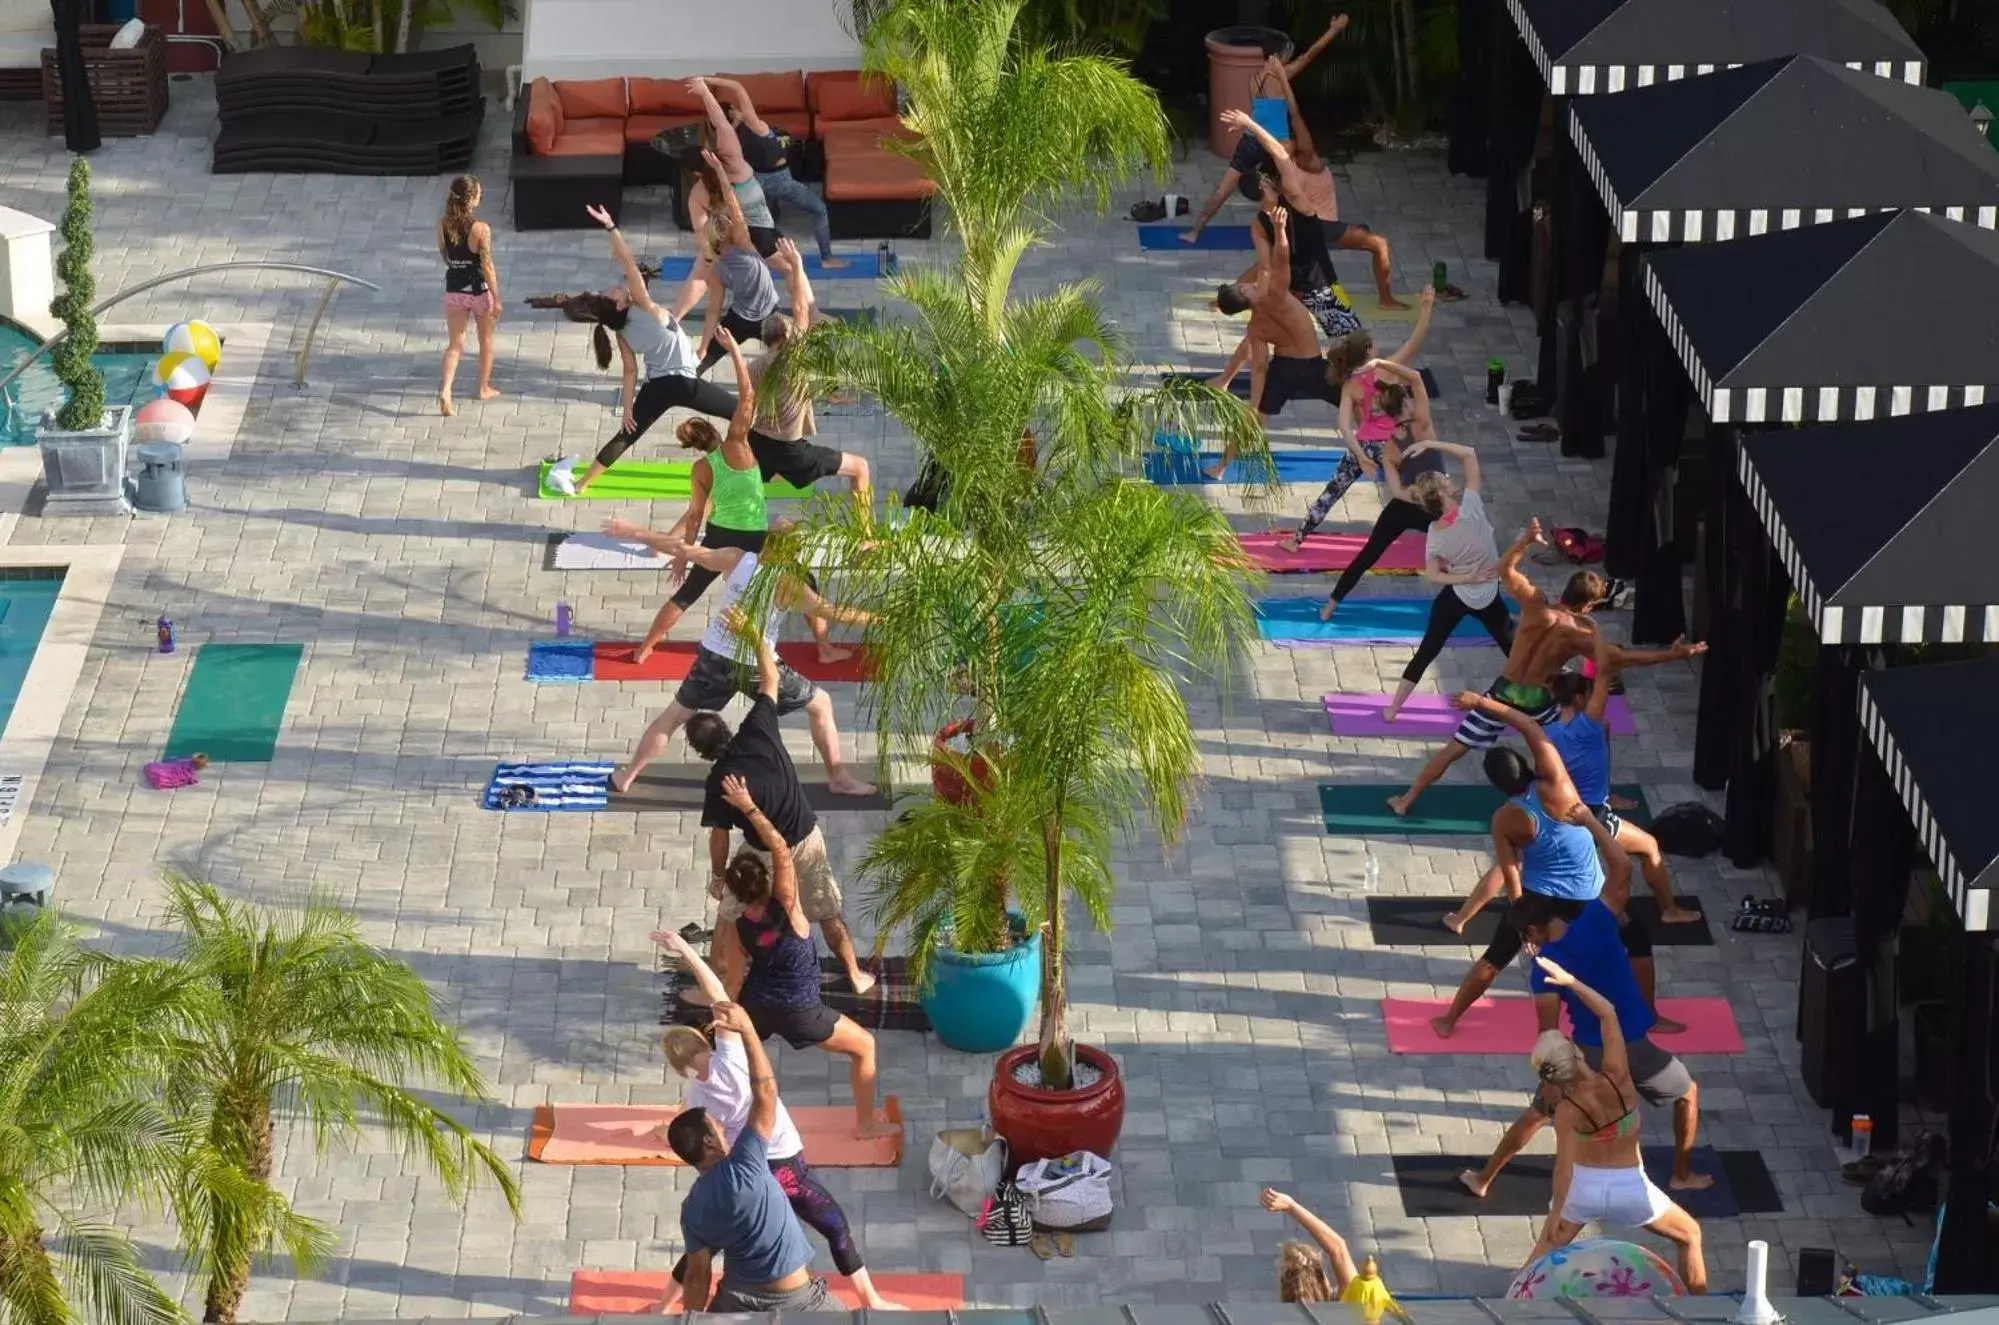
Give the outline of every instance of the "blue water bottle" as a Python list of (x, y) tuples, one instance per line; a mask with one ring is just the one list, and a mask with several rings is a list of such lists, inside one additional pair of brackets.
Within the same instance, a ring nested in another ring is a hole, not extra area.
[(176, 644), (175, 625), (169, 617), (163, 615), (157, 619), (156, 626), (158, 646), (158, 652), (162, 654), (172, 654), (175, 650)]

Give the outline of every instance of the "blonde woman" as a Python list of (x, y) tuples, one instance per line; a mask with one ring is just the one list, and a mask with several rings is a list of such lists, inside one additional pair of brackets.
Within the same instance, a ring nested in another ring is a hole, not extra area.
[(1644, 1170), (1640, 1144), (1639, 1085), (1634, 1081), (1627, 1047), (1613, 1003), (1544, 955), (1535, 959), (1545, 982), (1598, 1021), (1602, 1042), (1595, 1068), (1585, 1050), (1559, 1029), (1541, 1032), (1530, 1059), (1544, 1093), (1555, 1093), (1551, 1117), (1558, 1136), (1553, 1200), (1540, 1237), (1528, 1259), (1532, 1262), (1551, 1249), (1568, 1245), (1592, 1221), (1609, 1226), (1642, 1227), (1676, 1244), (1680, 1276), (1691, 1293), (1706, 1293), (1707, 1281), (1699, 1223), (1654, 1184)]
[(500, 293), (489, 225), (475, 216), (483, 193), (477, 177), (468, 174), (457, 176), (449, 187), (444, 212), (437, 228), (437, 247), (445, 265), (445, 310), (448, 332), (438, 403), (443, 416), (454, 416), (453, 390), (468, 323), (476, 324), (479, 354), (477, 399), (484, 401), (500, 395), (491, 382), (494, 360), (494, 332), (500, 312)]
[(1357, 1278), (1358, 1270), (1345, 1239), (1311, 1211), (1285, 1193), (1267, 1187), (1260, 1193), (1260, 1205), (1268, 1212), (1289, 1215), (1317, 1246), (1288, 1238), (1279, 1249), (1278, 1272), (1280, 1301), (1287, 1303), (1337, 1302)]
[[(707, 1033), (688, 1026), (670, 1026), (661, 1039), (669, 1065), (685, 1082), (684, 1111), (702, 1111), (722, 1129), (731, 1147), (749, 1119), (752, 1093), (751, 1073), (743, 1035), (718, 1023)], [(797, 1218), (826, 1238), (838, 1272), (849, 1277), (865, 1307), (878, 1310), (903, 1310), (880, 1295), (872, 1282), (844, 1209), (807, 1166), (802, 1138), (782, 1099), (778, 1100), (765, 1161)], [(651, 936), (682, 962), (711, 1006), (727, 1002), (727, 993), (720, 979), (683, 936), (664, 929)], [(685, 1257), (673, 1270), (676, 1283), (682, 1280)], [(670, 1125), (658, 1129), (659, 1138), (666, 1142)]]

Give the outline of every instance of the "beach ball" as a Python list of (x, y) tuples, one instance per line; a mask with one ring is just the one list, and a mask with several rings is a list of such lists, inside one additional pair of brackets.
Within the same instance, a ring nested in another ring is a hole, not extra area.
[(1655, 1252), (1638, 1244), (1612, 1239), (1582, 1240), (1548, 1252), (1522, 1269), (1509, 1286), (1507, 1297), (1515, 1300), (1640, 1298), (1687, 1295), (1687, 1290), (1670, 1264)]
[(197, 320), (189, 320), (175, 324), (163, 336), (162, 349), (164, 353), (185, 353), (195, 355), (208, 369), (213, 369), (219, 362), (222, 347), (219, 336), (208, 324)]
[(153, 383), (164, 390), (167, 396), (193, 410), (198, 408), (211, 379), (208, 368), (199, 358), (189, 352), (173, 352), (161, 356), (153, 371)]
[(170, 398), (162, 397), (146, 402), (137, 409), (134, 430), (134, 440), (139, 443), (165, 442), (184, 443), (190, 439), (196, 427), (195, 416), (187, 405)]

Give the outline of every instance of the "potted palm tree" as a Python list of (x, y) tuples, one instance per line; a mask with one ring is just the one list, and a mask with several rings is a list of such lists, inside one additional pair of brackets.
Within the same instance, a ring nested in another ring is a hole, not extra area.
[(55, 267), (65, 286), (50, 307), (65, 329), (51, 353), (52, 368), (66, 389), (66, 399), (53, 419), (45, 419), (37, 434), (48, 493), (48, 514), (99, 515), (129, 513), (125, 492), (126, 459), (131, 430), (130, 406), (106, 407), (105, 382), (93, 359), (99, 343), (93, 309), (95, 298), (90, 170), (85, 159), (77, 157), (68, 174), (66, 205), (59, 229), (64, 244)]
[(877, 520), (844, 498), (822, 497), (799, 525), (772, 536), (753, 595), (774, 592), (780, 576), (832, 564), (835, 597), (869, 605), (877, 679), (867, 694), (882, 750), (932, 758), (937, 727), (970, 716), (978, 743), (948, 796), (920, 803), (886, 829), (869, 854), (879, 916), (912, 924), (917, 962), (1016, 950), (1038, 934), (1039, 1042), (1000, 1055), (988, 1100), (994, 1122), (1019, 1160), (1114, 1145), (1123, 1114), (1123, 1088), (1111, 1056), (1072, 1039), (1065, 993), (1066, 937), (1072, 900), (1101, 928), (1109, 924), (1112, 843), (1121, 832), (1149, 827), (1169, 842), (1182, 830), (1201, 765), (1180, 685), (1219, 685), (1238, 639), (1253, 632), (1253, 569), (1221, 512), (1186, 489), (1157, 487), (1133, 476), (1158, 432), (1219, 435), (1268, 469), (1268, 450), (1255, 417), (1231, 397), (1196, 386), (1132, 390), (1126, 347), (1086, 281), (1023, 297), (1011, 291), (1016, 266), (1050, 229), (1044, 206), (1083, 190), (1101, 209), (1114, 182), (1169, 160), (1168, 132), (1156, 98), (1115, 58), (1040, 50), (1015, 35), (1023, 0), (900, 0), (867, 24), (863, 65), (900, 85), (913, 138), (899, 144), (936, 182), (961, 250), (947, 266), (905, 268), (884, 286), (913, 316), (815, 329), (774, 371), (816, 395), (842, 390), (870, 394), (907, 429), (937, 476), (935, 507)]

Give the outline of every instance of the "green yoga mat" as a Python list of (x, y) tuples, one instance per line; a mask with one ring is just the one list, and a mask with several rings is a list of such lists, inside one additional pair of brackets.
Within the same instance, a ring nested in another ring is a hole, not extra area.
[(179, 759), (200, 752), (215, 762), (268, 762), (273, 758), (286, 707), (304, 647), (296, 644), (210, 644), (200, 646), (162, 758)]
[[(567, 497), (548, 486), (547, 477), (554, 462), (544, 461), (538, 470), (538, 496), (548, 500), (595, 499), (634, 501), (641, 500), (684, 500), (691, 495), (691, 462), (621, 462), (607, 470), (577, 498)], [(810, 490), (798, 488), (780, 478), (765, 484), (766, 496), (772, 499), (797, 499), (810, 497)]]
[[(1504, 801), (1502, 793), (1488, 785), (1440, 784), (1431, 786), (1421, 795), (1410, 815), (1398, 817), (1386, 806), (1386, 799), (1403, 791), (1405, 786), (1384, 784), (1320, 783), (1319, 792), (1328, 834), (1357, 836), (1488, 835), (1491, 817)], [(1642, 790), (1635, 785), (1613, 785), (1612, 794), (1637, 802), (1641, 808), (1621, 814), (1635, 825), (1649, 828), (1651, 820)]]

